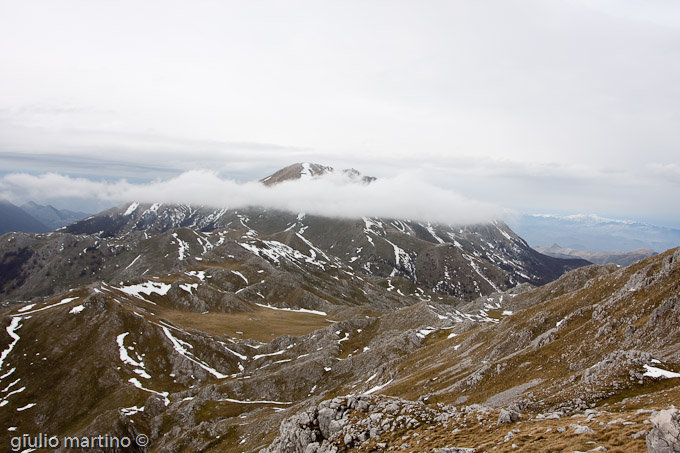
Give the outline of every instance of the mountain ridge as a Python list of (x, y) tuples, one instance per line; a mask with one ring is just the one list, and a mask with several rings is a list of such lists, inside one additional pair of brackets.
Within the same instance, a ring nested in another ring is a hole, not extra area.
[(19, 207), (4, 199), (0, 199), (0, 235), (10, 232), (19, 231), (23, 231), (29, 233), (43, 233), (49, 231), (49, 228), (39, 220)]
[(272, 186), (287, 181), (311, 179), (334, 174), (339, 174), (353, 182), (368, 184), (377, 179), (375, 177), (367, 176), (362, 176), (360, 172), (352, 168), (337, 171), (332, 167), (314, 163), (304, 162), (300, 162), (285, 167), (266, 177), (258, 181), (268, 186)]
[(680, 230), (652, 225), (636, 221), (609, 219), (595, 215), (586, 215), (580, 214), (568, 216), (561, 216), (545, 214), (513, 214), (504, 216), (507, 223), (534, 247), (547, 247), (554, 243), (559, 244), (563, 247), (578, 250), (586, 250), (592, 252), (620, 252), (644, 248), (651, 249), (658, 253), (680, 246)]
[(40, 221), (52, 230), (62, 227), (85, 218), (91, 215), (83, 212), (73, 211), (66, 209), (58, 209), (50, 205), (41, 205), (31, 201), (27, 202), (19, 207)]

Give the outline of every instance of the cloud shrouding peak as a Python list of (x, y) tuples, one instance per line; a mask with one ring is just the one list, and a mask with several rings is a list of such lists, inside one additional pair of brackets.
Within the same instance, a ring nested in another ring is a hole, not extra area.
[(404, 218), (438, 223), (465, 224), (485, 222), (497, 217), (499, 212), (496, 206), (466, 198), (452, 191), (435, 186), (415, 177), (407, 175), (379, 179), (370, 184), (355, 184), (341, 174), (330, 174), (311, 179), (288, 181), (269, 187), (257, 182), (240, 183), (227, 179), (222, 179), (212, 172), (199, 170), (186, 172), (174, 178), (146, 183), (132, 183), (122, 180), (113, 182), (93, 181), (83, 178), (74, 178), (54, 173), (48, 173), (37, 176), (20, 173), (6, 175), (0, 181), (0, 196), (11, 199), (20, 196), (36, 199), (53, 198), (88, 198), (95, 197), (103, 201), (124, 203), (129, 201), (148, 202), (179, 203), (237, 209), (252, 206), (333, 217), (357, 218), (362, 217)]

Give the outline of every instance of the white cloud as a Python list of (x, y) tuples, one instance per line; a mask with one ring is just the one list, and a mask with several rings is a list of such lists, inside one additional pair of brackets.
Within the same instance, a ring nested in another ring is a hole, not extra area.
[(240, 183), (218, 177), (215, 173), (206, 171), (188, 171), (174, 178), (141, 184), (120, 180), (115, 182), (93, 181), (83, 178), (74, 178), (54, 173), (37, 176), (26, 174), (9, 174), (0, 179), (0, 194), (10, 199), (20, 193), (31, 198), (85, 198), (96, 197), (102, 200), (122, 203), (128, 201), (176, 203), (232, 208), (241, 208), (253, 206), (334, 217), (358, 218), (364, 216), (391, 218), (403, 218), (440, 223), (464, 224), (485, 222), (498, 216), (500, 211), (493, 205), (468, 199), (452, 191), (438, 187), (411, 176), (399, 176), (391, 178), (381, 178), (370, 184), (351, 183), (342, 177), (332, 175), (309, 180), (288, 181), (269, 188), (257, 182)]
[(651, 163), (647, 165), (647, 167), (652, 177), (660, 177), (675, 185), (680, 185), (680, 165), (675, 163), (667, 164)]
[[(0, 60), (5, 63), (0, 75), (0, 172), (41, 174), (50, 171), (93, 179), (166, 179), (191, 170), (209, 169), (240, 182), (256, 178), (296, 161), (311, 161), (342, 168), (351, 165), (379, 178), (409, 170), (423, 171), (423, 180), (473, 198), (531, 212), (551, 211), (555, 206), (566, 212), (592, 211), (611, 216), (663, 216), (678, 225), (678, 214), (667, 210), (667, 195), (677, 188), (680, 106), (680, 91), (674, 88), (680, 76), (679, 2), (671, 0), (494, 0), (478, 2), (435, 0), (425, 3), (385, 0), (353, 2), (294, 0), (293, 6), (279, 2), (209, 2), (197, 7), (193, 2), (122, 1), (107, 6), (83, 0), (72, 0), (68, 9), (46, 0), (8, 3), (0, 19)], [(664, 168), (649, 166), (648, 162), (662, 162)]]

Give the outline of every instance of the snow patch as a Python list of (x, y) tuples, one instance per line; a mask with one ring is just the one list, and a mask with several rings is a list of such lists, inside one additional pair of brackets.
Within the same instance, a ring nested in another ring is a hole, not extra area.
[(165, 406), (167, 406), (170, 404), (170, 400), (168, 398), (169, 393), (167, 392), (160, 392), (145, 388), (140, 382), (137, 378), (131, 378), (127, 381), (129, 382), (141, 390), (154, 394), (161, 396), (163, 398)]
[(383, 384), (378, 385), (372, 388), (365, 392), (363, 393), (366, 394), (371, 394), (382, 389), (388, 385), (393, 382), (394, 379), (390, 379), (389, 381)]
[(83, 305), (79, 305), (74, 307), (68, 312), (71, 314), (77, 314), (81, 312), (85, 309), (85, 306)]
[(644, 365), (644, 367), (647, 371), (642, 375), (645, 376), (655, 378), (665, 378), (663, 379), (672, 378), (676, 378), (680, 377), (680, 374), (655, 367), (647, 365)]
[(139, 295), (142, 294), (149, 295), (153, 293), (161, 295), (166, 295), (171, 288), (171, 285), (159, 282), (148, 281), (143, 283), (134, 285), (122, 286), (118, 288), (114, 288), (150, 303), (154, 303)]
[(165, 334), (172, 343), (175, 351), (187, 359), (195, 363), (208, 372), (214, 376), (219, 379), (223, 379), (229, 377), (221, 373), (194, 357), (184, 346), (192, 347), (190, 344), (179, 339), (174, 337), (170, 332), (168, 328), (163, 326), (162, 328)]
[(265, 404), (288, 405), (293, 403), (291, 402), (278, 401), (264, 400), (256, 400), (252, 401), (248, 400), (239, 400), (228, 398), (224, 398), (219, 400), (223, 402), (229, 402), (241, 404)]
[[(70, 298), (66, 298), (57, 303), (44, 307), (35, 310), (23, 312), (20, 314), (25, 315), (26, 315), (35, 313), (53, 308), (73, 301), (74, 300), (78, 299), (78, 297), (72, 297)], [(13, 317), (17, 317), (19, 315), (10, 315)]]
[(17, 411), (23, 411), (31, 408), (37, 405), (35, 404), (37, 403), (30, 403), (22, 407), (18, 408), (17, 407)]
[(246, 284), (249, 284), (249, 282), (247, 278), (241, 273), (237, 271), (233, 270), (231, 272), (235, 274), (244, 280)]
[(130, 205), (124, 213), (123, 216), (128, 216), (132, 214), (138, 207), (139, 205), (139, 203), (135, 202), (131, 204)]
[(13, 317), (9, 325), (6, 329), (7, 333), (13, 340), (8, 346), (0, 355), (0, 369), (2, 369), (3, 364), (5, 360), (12, 350), (20, 338), (15, 332), (22, 326), (19, 324), (22, 319), (21, 317)]
[(274, 310), (294, 312), (302, 313), (306, 313), (318, 315), (323, 316), (327, 316), (327, 313), (322, 311), (312, 310), (301, 308), (297, 309), (289, 308), (276, 307), (269, 305), (254, 303), (257, 306)]

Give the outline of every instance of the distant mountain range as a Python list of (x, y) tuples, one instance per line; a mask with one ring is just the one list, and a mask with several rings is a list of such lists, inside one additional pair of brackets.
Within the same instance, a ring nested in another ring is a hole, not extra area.
[(53, 230), (70, 224), (88, 217), (90, 214), (82, 212), (63, 209), (57, 209), (50, 205), (41, 205), (30, 201), (20, 206), (22, 209), (47, 226), (51, 230)]
[(647, 248), (659, 253), (674, 247), (680, 246), (680, 230), (652, 225), (635, 221), (610, 219), (597, 216), (580, 214), (567, 216), (562, 216), (543, 214), (519, 214), (505, 217), (505, 221), (517, 234), (523, 238), (533, 247), (547, 247), (557, 243), (564, 248), (597, 252), (620, 252)]
[(20, 206), (20, 207), (6, 200), (0, 200), (0, 235), (10, 232), (43, 233), (65, 226), (89, 216), (89, 214), (81, 212), (66, 210), (59, 210), (50, 205), (40, 205), (31, 201)]
[(545, 247), (535, 247), (535, 249), (541, 253), (557, 258), (567, 259), (570, 258), (581, 258), (596, 264), (602, 265), (612, 263), (621, 266), (627, 266), (637, 261), (657, 254), (654, 250), (648, 249), (639, 249), (623, 252), (595, 252), (584, 250), (576, 250), (568, 248), (563, 248), (556, 244)]
[(0, 199), (0, 234), (11, 232), (44, 233), (50, 229), (43, 223), (19, 207), (8, 201)]

